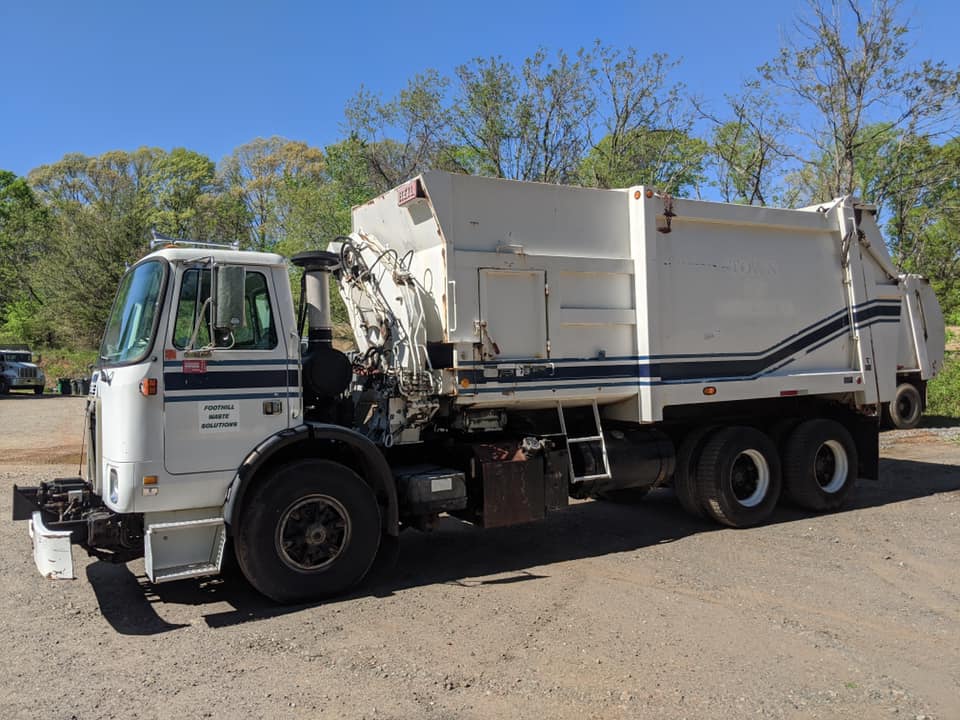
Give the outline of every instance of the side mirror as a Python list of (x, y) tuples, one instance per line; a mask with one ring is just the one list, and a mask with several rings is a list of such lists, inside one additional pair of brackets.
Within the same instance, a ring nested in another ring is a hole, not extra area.
[(234, 330), (245, 325), (244, 301), (245, 293), (245, 268), (241, 266), (216, 266), (214, 270), (215, 306), (214, 326), (218, 329), (227, 330)]

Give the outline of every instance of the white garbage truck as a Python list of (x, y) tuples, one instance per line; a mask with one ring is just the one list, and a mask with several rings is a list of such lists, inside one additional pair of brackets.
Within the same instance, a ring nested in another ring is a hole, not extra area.
[[(393, 546), (402, 528), (430, 529), (442, 513), (487, 529), (535, 521), (579, 498), (635, 502), (654, 487), (672, 486), (685, 510), (737, 529), (765, 522), (781, 498), (815, 512), (838, 509), (859, 477), (877, 478), (879, 417), (896, 393), (902, 307), (909, 287), (892, 265), (870, 206), (848, 198), (794, 211), (677, 199), (647, 187), (601, 190), (463, 176), (431, 171), (353, 210), (351, 234), (291, 260), (302, 272), (300, 300), (295, 307), (287, 262), (281, 256), (177, 242), (156, 250), (129, 269), (120, 286), (103, 338), (96, 383), (87, 408), (87, 477), (53, 479), (13, 490), (13, 518), (28, 520), (38, 569), (45, 575), (68, 578), (73, 573), (71, 545), (80, 544), (97, 557), (122, 561), (142, 556), (152, 583), (217, 574), (228, 551), (256, 590), (282, 603), (340, 594), (365, 577), (380, 549)], [(345, 353), (333, 348), (329, 289), (334, 283), (346, 305), (357, 348)], [(923, 340), (931, 356), (942, 353), (943, 329), (928, 327)], [(915, 288), (930, 320), (937, 302), (926, 284)]]

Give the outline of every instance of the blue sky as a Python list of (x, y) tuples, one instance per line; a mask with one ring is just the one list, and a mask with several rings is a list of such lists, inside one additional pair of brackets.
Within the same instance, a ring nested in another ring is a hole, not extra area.
[[(718, 101), (774, 53), (805, 0), (647, 2), (487, 1), (468, 3), (431, 0), (347, 3), (249, 1), (189, 2), (0, 0), (0, 42), (6, 67), (0, 89), (0, 167), (21, 174), (38, 165), (55, 161), (68, 152), (97, 153), (146, 145), (167, 148), (186, 146), (219, 160), (238, 145), (259, 136), (280, 135), (322, 146), (339, 138), (344, 104), (362, 84), (391, 96), (413, 74), (431, 66), (449, 74), (455, 66), (477, 56), (500, 55), (517, 62), (541, 47), (573, 51), (598, 39), (607, 44), (636, 47), (643, 56), (658, 51), (684, 60), (674, 77), (705, 98)], [(960, 6), (948, 0), (929, 0), (904, 7), (911, 14), (916, 56), (960, 65), (960, 45), (955, 38)]]

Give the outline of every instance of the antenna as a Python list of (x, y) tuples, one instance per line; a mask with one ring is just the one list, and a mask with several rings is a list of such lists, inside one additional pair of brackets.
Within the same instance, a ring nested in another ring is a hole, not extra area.
[(166, 236), (157, 232), (155, 228), (151, 228), (152, 239), (150, 243), (150, 249), (152, 250), (159, 246), (167, 246), (171, 245), (179, 247), (208, 248), (235, 250), (239, 250), (239, 241), (235, 241), (231, 243), (215, 243), (198, 241), (187, 239), (178, 239)]

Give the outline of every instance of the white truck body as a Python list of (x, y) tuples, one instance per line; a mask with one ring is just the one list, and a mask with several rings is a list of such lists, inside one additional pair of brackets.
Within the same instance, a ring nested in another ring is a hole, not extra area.
[[(601, 190), (503, 181), (433, 172), (424, 174), (402, 205), (393, 191), (353, 210), (354, 236), (367, 243), (370, 262), (386, 249), (406, 257), (424, 308), (422, 321), (399, 303), (392, 309), (421, 350), (404, 349), (408, 368), (429, 343), (454, 343), (455, 367), (444, 371), (443, 387), (462, 405), (485, 406), (601, 403), (606, 417), (644, 423), (662, 421), (665, 407), (795, 394), (850, 395), (858, 407), (888, 402), (894, 393), (903, 292), (872, 215), (849, 198), (800, 211), (664, 198), (649, 189)], [(363, 315), (361, 299), (347, 289), (345, 296), (361, 352), (371, 344), (364, 329), (383, 324)], [(380, 269), (383, 294), (388, 299), (400, 294), (385, 267)], [(706, 386), (716, 387), (715, 395), (703, 395)]]

